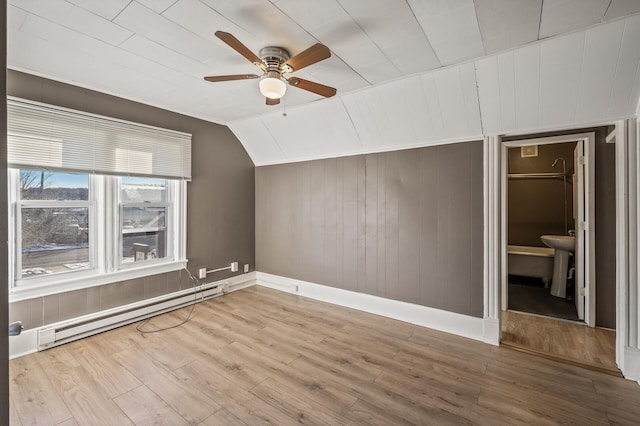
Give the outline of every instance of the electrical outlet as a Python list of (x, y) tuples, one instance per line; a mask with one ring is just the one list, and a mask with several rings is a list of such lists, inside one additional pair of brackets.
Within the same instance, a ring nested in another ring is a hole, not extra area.
[(244, 272), (247, 273), (249, 272), (249, 264), (244, 264)]
[(238, 262), (232, 262), (231, 265), (231, 272), (237, 272), (238, 270)]
[(206, 268), (200, 268), (199, 271), (199, 279), (205, 279), (207, 275)]

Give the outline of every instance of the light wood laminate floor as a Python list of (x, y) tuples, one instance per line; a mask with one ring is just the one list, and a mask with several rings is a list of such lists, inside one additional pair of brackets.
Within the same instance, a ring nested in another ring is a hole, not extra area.
[(511, 311), (502, 312), (502, 343), (517, 348), (531, 351), (551, 358), (613, 373), (619, 375), (615, 360), (615, 331), (604, 329), (587, 327), (585, 324)]
[[(252, 425), (257, 424), (367, 424), (399, 425), (404, 424), (479, 424), (490, 425), (517, 424), (637, 424), (640, 414), (640, 386), (634, 382), (412, 325), (260, 287), (253, 287), (198, 304), (192, 320), (182, 327), (155, 334), (140, 335), (132, 325), (10, 361), (11, 424), (109, 425), (148, 424)], [(177, 323), (189, 310), (184, 309), (155, 318), (151, 323), (159, 327)]]

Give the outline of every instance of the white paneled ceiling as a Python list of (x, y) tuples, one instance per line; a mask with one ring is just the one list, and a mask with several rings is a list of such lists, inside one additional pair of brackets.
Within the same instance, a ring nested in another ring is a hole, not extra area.
[(611, 0), (545, 0), (540, 23), (540, 38), (544, 38), (585, 27), (600, 22), (605, 15)]
[(537, 40), (540, 23), (540, 12), (542, 8), (542, 0), (476, 0), (476, 6), (477, 16), (485, 52), (490, 54), (528, 43)]
[(484, 132), (490, 134), (596, 124), (634, 115), (640, 91), (640, 74), (637, 69), (640, 62), (640, 49), (637, 44), (640, 39), (640, 15), (635, 15), (626, 19), (590, 28), (476, 61), (477, 79)]
[(442, 64), (447, 65), (484, 55), (484, 50), (474, 2), (473, 0), (455, 0), (451, 1), (431, 0), (408, 0), (410, 5)]
[[(635, 113), (640, 89), (638, 76), (640, 28), (638, 0), (173, 0), (8, 0), (8, 67), (100, 91), (230, 126), (258, 165), (430, 144), (516, 130), (550, 128), (615, 119)], [(329, 99), (291, 87), (279, 106), (266, 106), (255, 79), (212, 83), (202, 80), (207, 75), (257, 73), (257, 68), (213, 35), (217, 29), (232, 33), (256, 54), (264, 45), (282, 46), (295, 55), (318, 41), (331, 49), (332, 57), (297, 72), (293, 75), (337, 88), (337, 96)]]

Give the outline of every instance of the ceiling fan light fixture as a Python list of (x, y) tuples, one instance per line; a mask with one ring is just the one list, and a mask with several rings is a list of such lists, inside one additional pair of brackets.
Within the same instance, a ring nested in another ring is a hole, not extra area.
[(256, 55), (240, 41), (231, 34), (223, 31), (216, 31), (215, 35), (226, 44), (256, 66), (262, 71), (262, 75), (250, 74), (211, 76), (204, 77), (205, 81), (214, 82), (260, 78), (259, 85), (260, 92), (266, 98), (265, 105), (278, 105), (285, 94), (289, 85), (327, 98), (336, 95), (336, 89), (325, 85), (293, 76), (286, 78), (282, 75), (291, 73), (331, 57), (331, 51), (324, 45), (317, 43), (292, 57), (289, 51), (284, 48), (276, 46), (267, 46), (260, 49), (259, 56)]
[(287, 85), (280, 77), (278, 73), (273, 73), (277, 75), (268, 75), (272, 73), (268, 73), (267, 75), (260, 80), (259, 84), (260, 92), (267, 98), (276, 99), (280, 99), (285, 93), (287, 89)]

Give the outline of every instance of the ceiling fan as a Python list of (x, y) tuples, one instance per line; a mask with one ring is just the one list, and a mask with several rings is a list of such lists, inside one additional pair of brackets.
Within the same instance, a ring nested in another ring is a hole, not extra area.
[(261, 78), (259, 85), (261, 93), (265, 96), (267, 105), (278, 105), (287, 88), (287, 84), (325, 97), (333, 97), (336, 93), (336, 89), (322, 84), (306, 80), (293, 76), (287, 78), (283, 74), (288, 74), (328, 58), (331, 56), (330, 50), (324, 45), (317, 43), (300, 53), (292, 57), (288, 51), (282, 47), (270, 46), (262, 48), (257, 56), (236, 38), (232, 34), (221, 31), (216, 31), (215, 35), (232, 48), (262, 70), (262, 75), (246, 74), (204, 77), (205, 81), (214, 82)]

